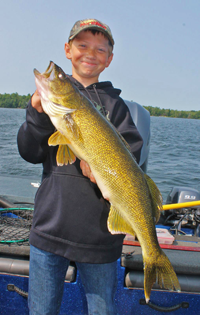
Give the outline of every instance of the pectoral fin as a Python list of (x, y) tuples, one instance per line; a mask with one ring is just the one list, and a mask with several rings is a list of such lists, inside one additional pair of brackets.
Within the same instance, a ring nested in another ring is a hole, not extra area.
[(57, 165), (60, 166), (67, 165), (69, 162), (69, 164), (73, 164), (75, 162), (76, 158), (76, 157), (70, 148), (66, 145), (59, 145), (59, 146), (56, 157)]
[(109, 215), (107, 224), (108, 226), (108, 230), (109, 230), (111, 234), (128, 234), (135, 235), (135, 233), (131, 226), (127, 223), (124, 219), (115, 208), (111, 205)]
[(48, 145), (51, 146), (61, 145), (70, 144), (70, 141), (63, 135), (58, 131), (56, 131), (56, 132), (52, 134), (48, 140)]

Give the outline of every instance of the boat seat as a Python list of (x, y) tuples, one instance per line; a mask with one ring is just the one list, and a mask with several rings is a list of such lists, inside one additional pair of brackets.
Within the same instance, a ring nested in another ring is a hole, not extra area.
[[(29, 260), (16, 259), (10, 258), (0, 258), (0, 274), (18, 275), (23, 276), (29, 276)], [(74, 264), (73, 263), (69, 265), (66, 275), (65, 280), (67, 282), (75, 282), (76, 280), (76, 268)]]
[[(200, 293), (200, 263), (199, 265), (200, 257), (200, 252), (179, 250), (164, 249), (165, 254), (167, 255), (176, 273), (179, 280), (182, 292), (191, 292)], [(141, 247), (137, 246), (129, 246), (130, 252), (127, 252), (128, 246), (126, 249), (126, 253), (123, 254), (121, 260), (121, 264), (125, 269), (125, 286), (129, 288), (143, 288), (144, 279), (143, 264), (142, 252)], [(156, 284), (152, 287), (155, 289), (160, 289), (160, 287)]]

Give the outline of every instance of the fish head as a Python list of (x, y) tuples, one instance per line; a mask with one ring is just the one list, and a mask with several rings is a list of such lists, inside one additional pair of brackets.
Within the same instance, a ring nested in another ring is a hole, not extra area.
[[(75, 92), (74, 88), (68, 77), (61, 68), (54, 63), (55, 62), (50, 61), (49, 65), (45, 72), (41, 73), (36, 69), (34, 69), (35, 81), (37, 89), (38, 92), (41, 98), (42, 106), (45, 112), (48, 113), (48, 107), (52, 104), (56, 104), (56, 105), (69, 108), (70, 103), (66, 101), (71, 94)], [(74, 105), (73, 103), (73, 107), (74, 109)]]

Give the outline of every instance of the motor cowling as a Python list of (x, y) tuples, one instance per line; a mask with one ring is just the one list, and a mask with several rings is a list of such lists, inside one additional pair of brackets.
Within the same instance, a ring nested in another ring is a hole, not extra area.
[(150, 135), (151, 137), (150, 130), (150, 113), (141, 105), (135, 102), (125, 100), (125, 102), (128, 107), (130, 111), (131, 116), (143, 140), (143, 145), (141, 151), (140, 160), (139, 165), (141, 168), (145, 173), (147, 172), (148, 160), (149, 153), (150, 147)]
[[(198, 190), (188, 187), (174, 186), (168, 195), (166, 200), (166, 204), (184, 203), (194, 201), (200, 200), (200, 193)], [(168, 215), (170, 213), (185, 213), (186, 209), (188, 209), (187, 206), (186, 208), (174, 209), (168, 210), (164, 212)], [(192, 209), (194, 209), (198, 210), (200, 208), (197, 206)]]
[[(199, 236), (200, 230), (200, 206), (188, 207), (185, 204), (183, 208), (166, 210), (167, 211), (162, 211), (162, 223), (165, 225), (173, 225), (175, 232), (182, 232), (182, 228), (187, 227), (194, 229), (194, 235)], [(166, 204), (186, 203), (188, 202), (200, 200), (200, 193), (198, 190), (188, 187), (181, 187), (177, 186), (173, 187), (167, 197)]]

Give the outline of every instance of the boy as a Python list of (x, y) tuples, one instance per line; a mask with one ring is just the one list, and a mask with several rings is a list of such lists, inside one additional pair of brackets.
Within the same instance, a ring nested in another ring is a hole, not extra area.
[[(43, 173), (41, 185), (36, 194), (33, 224), (30, 235), (30, 263), (29, 286), (29, 307), (31, 315), (59, 314), (62, 297), (65, 274), (70, 260), (76, 262), (86, 294), (89, 314), (110, 315), (116, 314), (114, 299), (117, 282), (117, 260), (121, 254), (124, 235), (111, 235), (107, 228), (107, 219), (109, 211), (109, 202), (104, 200), (87, 163), (77, 160), (74, 164), (60, 167), (56, 163), (56, 155), (57, 147), (48, 147), (47, 140), (54, 131), (54, 127), (41, 107), (40, 97), (36, 91), (28, 104), (26, 121), (21, 127), (18, 134), (18, 146), (21, 156), (30, 163), (43, 163)], [(110, 120), (130, 145), (131, 151), (139, 162), (142, 140), (131, 118), (128, 108), (119, 96), (120, 90), (114, 89), (110, 82), (99, 82), (100, 73), (112, 62), (114, 41), (109, 27), (105, 24), (94, 19), (77, 21), (71, 31), (68, 41), (65, 45), (65, 54), (72, 64), (72, 71), (71, 82), (98, 107), (103, 114), (109, 116)]]

